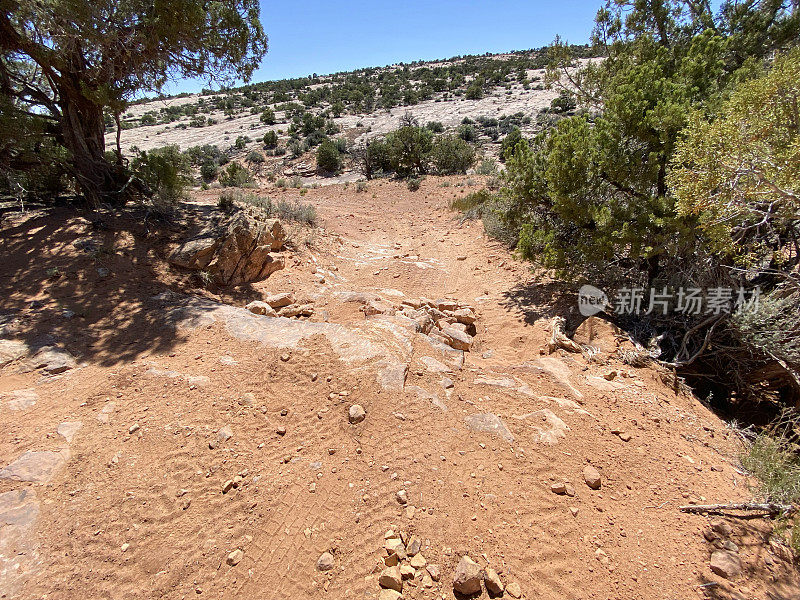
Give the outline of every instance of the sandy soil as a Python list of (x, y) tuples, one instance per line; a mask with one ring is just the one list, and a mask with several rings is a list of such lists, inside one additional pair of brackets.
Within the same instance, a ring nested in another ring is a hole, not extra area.
[[(768, 523), (731, 520), (744, 569), (730, 582), (708, 569), (712, 546), (702, 537), (710, 519), (678, 512), (680, 504), (748, 500), (748, 479), (737, 467), (738, 440), (723, 422), (692, 396), (675, 392), (655, 369), (624, 366), (607, 352), (591, 363), (577, 354), (545, 353), (548, 319), (559, 313), (577, 321), (571, 302), (484, 236), (480, 223), (460, 223), (446, 202), (469, 188), (441, 187), (439, 178), (429, 177), (415, 194), (394, 181), (371, 182), (366, 193), (338, 186), (308, 190), (302, 201), (315, 203), (323, 221), (320, 231), (293, 230), (285, 268), (263, 282), (233, 290), (204, 290), (196, 276), (171, 269), (163, 260), (168, 248), (205, 220), (217, 197), (212, 191), (196, 193), (185, 220), (165, 229), (134, 215), (106, 216), (110, 228), (98, 230), (85, 218), (63, 209), (2, 216), (3, 266), (0, 272), (2, 338), (68, 349), (79, 364), (52, 376), (17, 356), (0, 370), (0, 468), (28, 453), (33, 482), (0, 470), (0, 598), (375, 598), (386, 530), (411, 532), (422, 540), (422, 555), (441, 569), (442, 579), (426, 589), (419, 578), (405, 582), (404, 598), (452, 598), (453, 569), (463, 553), (499, 571), (505, 583), (518, 582), (525, 598), (638, 599), (710, 598), (787, 599), (800, 596), (800, 580), (778, 545), (768, 543)], [(366, 317), (343, 291), (389, 299), (450, 297), (477, 309), (477, 340), (462, 365), (421, 337), (397, 332), (385, 316)], [(286, 335), (313, 326), (300, 342), (288, 343), (282, 333), (263, 335), (263, 318), (238, 310), (251, 299), (288, 290), (316, 305), (311, 320), (284, 322)], [(492, 412), (506, 425), (510, 438), (469, 428), (469, 417)], [(382, 385), (376, 375), (384, 361), (399, 361), (406, 369), (399, 387)], [(189, 297), (223, 309), (199, 309), (193, 324), (176, 317), (175, 308)], [(354, 364), (347, 343), (367, 339), (380, 353)], [(600, 470), (603, 487), (590, 490), (582, 476), (587, 464)], [(355, 402), (367, 409), (365, 421), (349, 424), (348, 407)], [(315, 564), (325, 550), (334, 554), (334, 569), (321, 573)], [(575, 496), (553, 494), (551, 485), (569, 481)], [(99, 250), (85, 252), (73, 242), (91, 237)], [(272, 197), (299, 198), (299, 190), (270, 190)], [(245, 336), (225, 316), (247, 324)], [(406, 490), (408, 505), (398, 503), (397, 491)]]

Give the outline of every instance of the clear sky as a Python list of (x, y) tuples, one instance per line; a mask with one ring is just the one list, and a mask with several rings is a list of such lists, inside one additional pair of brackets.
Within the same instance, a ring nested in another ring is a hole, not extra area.
[[(562, 0), (555, 2), (536, 0), (501, 0), (485, 1), (463, 0), (349, 0), (336, 2), (316, 0), (298, 0), (293, 2), (261, 0), (261, 19), (269, 39), (269, 50), (253, 78), (254, 82), (352, 70), (360, 67), (381, 66), (401, 62), (447, 58), (455, 55), (528, 49), (549, 44), (557, 34), (570, 43), (586, 43), (592, 30), (594, 16), (603, 0)], [(186, 81), (170, 86), (168, 92), (199, 91), (204, 82)]]

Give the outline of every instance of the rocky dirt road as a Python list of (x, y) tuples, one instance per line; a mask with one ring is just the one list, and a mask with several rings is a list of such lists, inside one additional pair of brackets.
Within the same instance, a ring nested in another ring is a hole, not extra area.
[[(382, 588), (401, 587), (403, 599), (450, 598), (471, 581), (466, 555), (491, 573), (486, 582), (510, 598), (797, 598), (798, 576), (760, 522), (737, 522), (708, 531), (709, 519), (678, 512), (680, 504), (748, 500), (747, 478), (737, 467), (738, 441), (725, 424), (690, 395), (675, 392), (655, 369), (629, 367), (615, 358), (617, 341), (607, 327), (593, 343), (603, 350), (591, 363), (580, 354), (546, 353), (549, 317), (572, 310), (472, 222), (461, 223), (446, 207), (460, 180), (428, 178), (416, 193), (393, 181), (371, 182), (366, 193), (339, 186), (308, 190), (302, 201), (315, 203), (324, 229), (312, 234), (297, 230), (283, 270), (244, 290), (210, 293), (166, 264), (167, 238), (143, 237), (140, 223), (126, 231), (93, 231), (85, 220), (60, 214), (8, 215), (2, 229), (8, 259), (0, 284), (3, 292), (0, 400), (0, 598), (378, 598), (397, 598)], [(421, 298), (445, 310), (442, 299), (475, 310), (471, 350), (456, 350), (409, 324)], [(273, 318), (245, 311), (247, 302), (285, 292), (314, 307), (311, 318)], [(216, 196), (206, 191), (196, 197), (195, 209), (209, 210)], [(728, 562), (712, 572), (709, 557), (721, 547)], [(107, 252), (85, 252), (86, 239)], [(397, 559), (403, 570), (383, 572)], [(273, 192), (298, 198), (297, 189)]]

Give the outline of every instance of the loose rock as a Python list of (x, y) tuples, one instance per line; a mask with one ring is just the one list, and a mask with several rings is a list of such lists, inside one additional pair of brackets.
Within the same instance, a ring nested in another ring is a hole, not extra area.
[(741, 572), (741, 562), (739, 556), (726, 550), (718, 550), (712, 553), (710, 561), (710, 569), (716, 574), (727, 579), (732, 579), (738, 576)]
[(484, 581), (487, 591), (492, 594), (499, 595), (503, 593), (504, 587), (500, 578), (495, 569), (487, 568), (484, 574)]
[(348, 417), (351, 424), (356, 424), (360, 423), (365, 420), (366, 415), (366, 411), (360, 404), (355, 404), (351, 406), (350, 405)]
[(594, 490), (600, 489), (602, 482), (601, 476), (598, 470), (594, 467), (588, 464), (584, 469), (583, 473), (584, 479), (588, 487)]
[(400, 567), (396, 566), (386, 568), (382, 571), (379, 577), (378, 582), (381, 587), (394, 590), (398, 592), (402, 592), (403, 582)]
[(325, 551), (317, 560), (316, 566), (319, 571), (324, 572), (328, 571), (334, 568), (335, 562), (333, 555), (329, 552)]
[(463, 556), (455, 570), (453, 581), (453, 587), (456, 592), (465, 595), (471, 595), (481, 592), (481, 582), (483, 578), (483, 573), (481, 567), (469, 557)]

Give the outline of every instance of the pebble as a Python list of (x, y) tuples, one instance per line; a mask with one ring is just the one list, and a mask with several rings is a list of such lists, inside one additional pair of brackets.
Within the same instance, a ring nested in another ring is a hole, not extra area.
[(600, 489), (602, 482), (601, 476), (598, 470), (594, 467), (588, 464), (584, 469), (583, 473), (584, 479), (588, 487), (594, 490)]
[(426, 570), (433, 581), (438, 582), (441, 577), (441, 572), (440, 567), (436, 564), (429, 564), (426, 566)]
[(366, 411), (360, 404), (355, 404), (350, 406), (348, 414), (349, 422), (352, 424), (356, 424), (360, 423), (364, 421), (366, 416)]
[(506, 593), (513, 598), (517, 599), (521, 598), (522, 594), (521, 588), (517, 582), (512, 582), (506, 586)]
[(138, 423), (134, 423), (136, 424), (131, 425), (128, 431), (131, 435), (135, 433), (140, 429), (140, 425)]
[(319, 571), (324, 572), (328, 571), (334, 568), (335, 562), (333, 555), (329, 552), (325, 551), (327, 552), (322, 553), (318, 559), (316, 565), (316, 567)]
[(408, 503), (407, 491), (403, 490), (398, 490), (395, 495), (396, 499), (399, 503), (404, 505)]
[(244, 554), (241, 549), (237, 549), (229, 553), (227, 557), (226, 562), (229, 566), (236, 566), (242, 559)]

